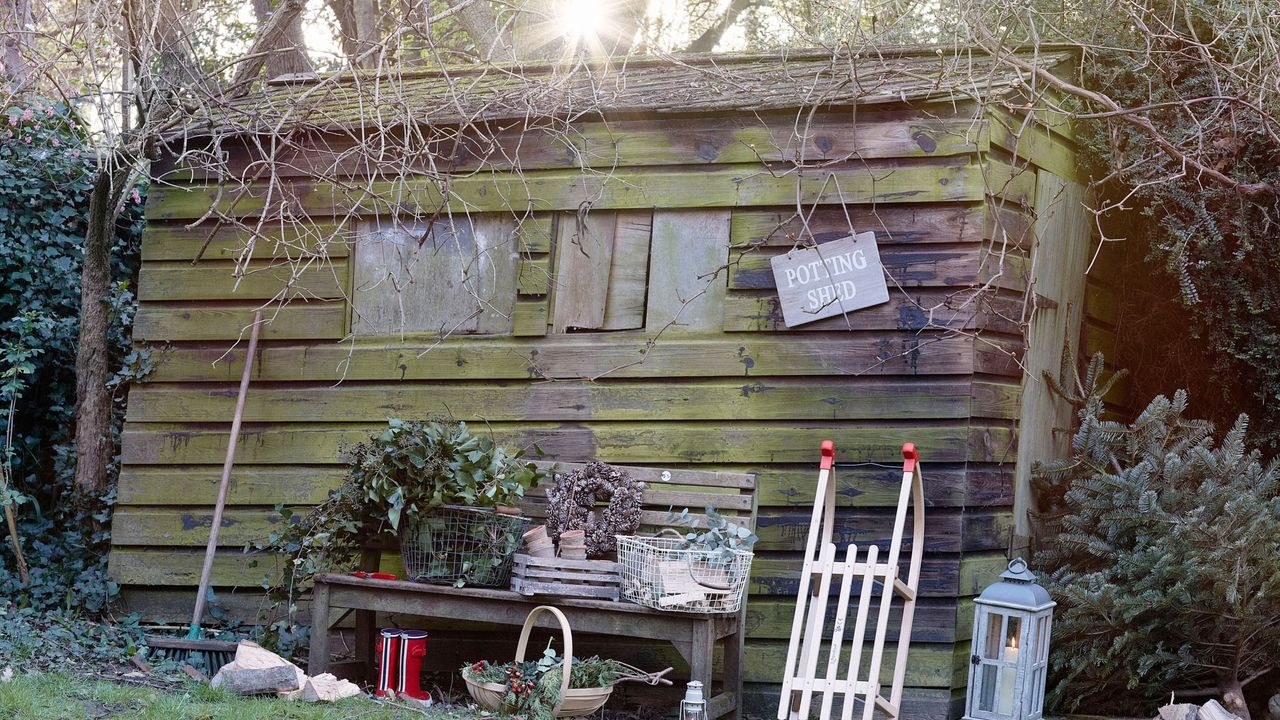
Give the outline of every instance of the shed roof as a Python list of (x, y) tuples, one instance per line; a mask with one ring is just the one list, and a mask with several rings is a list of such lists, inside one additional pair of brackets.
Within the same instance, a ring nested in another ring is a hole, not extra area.
[[(926, 100), (1002, 96), (1032, 78), (989, 54), (967, 49), (915, 46), (877, 49), (874, 54), (852, 55), (828, 50), (762, 54), (710, 55), (674, 55), (563, 67), (552, 65), (513, 67), (490, 66), (396, 73), (345, 72), (327, 76), (285, 77), (271, 81), (265, 90), (234, 100), (187, 127), (185, 135), (263, 132), (298, 126), (326, 130), (419, 123), (442, 125), (539, 117), (575, 117), (594, 114), (659, 114), (773, 110), (790, 108), (868, 105)], [(1037, 52), (1018, 52), (1022, 60), (1050, 69), (1072, 60), (1074, 50), (1060, 46)]]

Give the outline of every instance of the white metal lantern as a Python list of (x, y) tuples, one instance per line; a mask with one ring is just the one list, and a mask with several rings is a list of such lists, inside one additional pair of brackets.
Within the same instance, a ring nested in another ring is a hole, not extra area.
[(680, 705), (679, 720), (706, 720), (706, 705), (702, 683), (698, 681), (690, 681), (687, 686), (686, 695)]
[(1037, 585), (1023, 558), (1016, 558), (1010, 562), (1000, 581), (987, 587), (975, 601), (975, 615), (965, 720), (1036, 720), (1042, 718), (1053, 608), (1056, 604), (1045, 589)]

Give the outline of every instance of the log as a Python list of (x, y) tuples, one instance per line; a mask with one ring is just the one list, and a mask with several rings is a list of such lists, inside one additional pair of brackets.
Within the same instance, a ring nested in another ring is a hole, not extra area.
[(298, 676), (293, 667), (288, 664), (262, 668), (224, 669), (218, 673), (219, 682), (217, 686), (239, 694), (252, 695), (294, 691), (299, 688)]

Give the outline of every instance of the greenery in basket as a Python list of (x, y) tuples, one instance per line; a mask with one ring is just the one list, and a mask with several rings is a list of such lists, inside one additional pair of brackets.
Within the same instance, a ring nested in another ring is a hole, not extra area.
[(263, 582), (277, 604), (286, 604), (287, 619), (277, 622), (280, 637), (296, 635), (298, 630), (293, 621), (295, 598), (317, 573), (355, 570), (361, 549), (373, 545), (378, 536), (395, 536), (404, 522), (429, 510), (448, 504), (482, 507), (513, 505), (544, 476), (533, 464), (520, 461), (524, 453), (497, 445), (490, 437), (472, 434), (465, 422), (436, 418), (419, 421), (389, 419), (386, 428), (366, 441), (346, 450), (350, 468), (344, 483), (330, 494), (325, 502), (298, 518), (287, 508), (279, 506), (283, 529), (272, 532), (265, 541), (246, 546), (246, 551), (265, 552), (285, 560), (281, 583)]
[[(505, 685), (506, 691), (501, 710), (504, 714), (523, 715), (529, 720), (552, 720), (555, 707), (559, 704), (564, 659), (548, 646), (541, 658), (521, 662), (493, 663), (483, 660), (464, 665), (460, 670), (475, 683), (491, 683)], [(577, 689), (610, 687), (623, 677), (636, 675), (636, 671), (626, 664), (593, 656), (585, 659), (574, 658), (570, 674), (570, 689)]]
[(732, 560), (735, 551), (751, 551), (758, 538), (749, 528), (737, 524), (716, 511), (713, 507), (705, 507), (706, 529), (699, 528), (699, 519), (695, 516), (691, 515), (688, 508), (684, 508), (680, 513), (671, 513), (670, 521), (693, 529), (683, 534), (684, 539), (680, 549), (691, 549), (711, 551), (724, 561)]

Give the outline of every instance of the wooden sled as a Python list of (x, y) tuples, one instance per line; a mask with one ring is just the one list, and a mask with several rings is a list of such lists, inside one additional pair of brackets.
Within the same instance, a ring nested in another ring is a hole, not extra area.
[[(890, 544), (882, 562), (880, 549), (875, 544), (865, 548), (864, 559), (858, 560), (858, 547), (852, 543), (840, 554), (832, 541), (835, 513), (834, 443), (825, 440), (821, 446), (821, 463), (784, 673), (777, 720), (808, 720), (814, 707), (814, 694), (821, 694), (818, 718), (829, 720), (835, 696), (843, 698), (842, 720), (851, 720), (856, 699), (863, 699), (862, 719), (869, 720), (877, 708), (890, 720), (898, 719), (924, 546), (924, 507), (919, 455), (913, 443), (903, 444), (903, 477)], [(893, 596), (903, 599), (892, 683), (886, 698), (881, 685), (881, 667)], [(836, 611), (823, 675), (818, 674), (828, 606), (833, 584), (839, 582)], [(847, 615), (855, 578), (859, 579), (856, 613), (850, 643), (847, 673), (841, 674), (841, 654), (845, 643)], [(909, 503), (913, 509), (911, 556), (906, 581), (900, 579), (899, 564)], [(863, 667), (862, 652), (872, 605), (878, 599), (870, 661)]]

